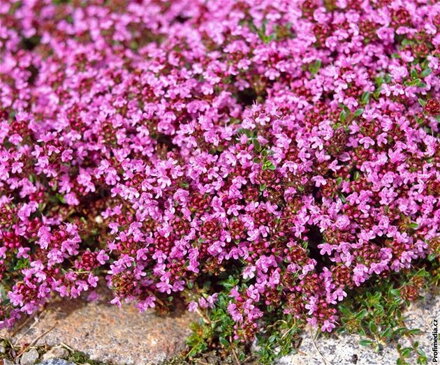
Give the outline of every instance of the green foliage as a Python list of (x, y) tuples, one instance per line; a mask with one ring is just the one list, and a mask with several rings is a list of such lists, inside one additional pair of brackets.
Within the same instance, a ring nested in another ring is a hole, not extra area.
[[(295, 348), (299, 343), (300, 338), (299, 336), (305, 323), (303, 323), (295, 319), (290, 315), (286, 315), (278, 314), (278, 320), (274, 321), (272, 318), (272, 323), (267, 326), (264, 332), (257, 334), (257, 352), (260, 364), (272, 364), (279, 357), (291, 354), (295, 352)], [(270, 323), (270, 318), (265, 320)]]
[(227, 311), (227, 307), (231, 299), (228, 294), (231, 288), (238, 284), (238, 280), (231, 276), (221, 283), (225, 290), (219, 294), (214, 307), (206, 313), (206, 317), (192, 324), (192, 335), (186, 340), (189, 348), (186, 357), (190, 359), (214, 347), (230, 352), (239, 344), (233, 340), (234, 322)]
[(322, 65), (322, 61), (318, 59), (309, 65), (309, 70), (312, 75), (316, 75), (320, 69)]
[(276, 33), (269, 35), (267, 35), (266, 27), (267, 21), (268, 20), (263, 20), (262, 24), (260, 28), (257, 27), (252, 20), (250, 21), (249, 22), (249, 27), (252, 31), (258, 35), (261, 40), (265, 43), (269, 43), (273, 40), (276, 39)]
[[(406, 327), (404, 311), (410, 302), (404, 294), (409, 287), (417, 287), (420, 292), (439, 285), (439, 265), (437, 253), (432, 253), (429, 260), (420, 261), (417, 269), (395, 273), (385, 278), (378, 276), (370, 279), (366, 286), (353, 289), (338, 307), (340, 314), (340, 326), (337, 330), (338, 333), (359, 334), (362, 338), (359, 344), (379, 351), (385, 346), (395, 346), (399, 354), (398, 364), (427, 364), (428, 358), (413, 337), (421, 333), (419, 329)], [(238, 364), (251, 356), (250, 348), (243, 343), (233, 340), (234, 324), (227, 311), (227, 307), (231, 300), (229, 293), (233, 287), (246, 288), (246, 283), (239, 278), (237, 270), (237, 275), (231, 275), (220, 283), (224, 289), (219, 296), (214, 308), (203, 313), (206, 318), (192, 325), (193, 333), (188, 340), (189, 349), (186, 355), (186, 361), (203, 358), (204, 354), (211, 354), (214, 349), (218, 357), (224, 359), (228, 356), (231, 364)], [(256, 363), (261, 365), (272, 364), (279, 357), (294, 353), (300, 341), (300, 335), (305, 323), (279, 310), (273, 310), (262, 318), (264, 331), (257, 332), (255, 346)], [(404, 347), (398, 341), (405, 338), (409, 341)], [(208, 282), (202, 290), (208, 290), (212, 284)]]
[(76, 364), (81, 364), (100, 365), (106, 365), (106, 363), (90, 359), (89, 355), (79, 351), (75, 351), (71, 353), (70, 353), (69, 357), (66, 359)]
[[(419, 347), (418, 342), (413, 342), (412, 337), (420, 333), (419, 329), (408, 328), (405, 322), (404, 311), (410, 302), (404, 295), (406, 289), (418, 285), (420, 290), (430, 288), (435, 285), (438, 268), (438, 261), (435, 266), (425, 263), (417, 270), (392, 275), (387, 278), (376, 277), (370, 281), (368, 287), (354, 290), (339, 306), (341, 317), (341, 325), (338, 330), (341, 333), (356, 333), (362, 336), (361, 345), (371, 347), (378, 351), (386, 345), (396, 346), (399, 356), (397, 363), (402, 365), (410, 364), (408, 358), (415, 358), (418, 364), (427, 364), (426, 354)], [(397, 341), (404, 338), (409, 338), (410, 346), (402, 347)]]
[[(275, 170), (276, 168), (273, 162), (267, 158), (273, 155), (273, 151), (266, 147), (267, 146), (262, 146), (258, 140), (258, 135), (256, 130), (252, 130), (242, 128), (237, 131), (238, 136), (245, 135), (248, 139), (248, 143), (253, 145), (254, 149), (258, 154), (258, 155), (254, 160), (255, 163), (262, 163), (262, 170)], [(260, 187), (261, 191), (265, 190), (265, 187), (263, 188)]]

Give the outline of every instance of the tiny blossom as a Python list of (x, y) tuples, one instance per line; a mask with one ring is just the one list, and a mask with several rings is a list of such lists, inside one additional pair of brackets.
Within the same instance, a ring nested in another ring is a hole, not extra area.
[(155, 307), (165, 295), (184, 297), (191, 311), (216, 307), (220, 285), (212, 285), (202, 294), (193, 288), (223, 280), (225, 274), (237, 281), (227, 293), (228, 312), (235, 323), (234, 339), (252, 340), (268, 308), (281, 310), (329, 332), (338, 324), (337, 306), (353, 287), (363, 285), (372, 277), (412, 268), (417, 261), (430, 255), (440, 234), (440, 163), (439, 128), (440, 106), (439, 25), (440, 3), (421, 1), (331, 1), (237, 0), (176, 0), (171, 3), (158, 0), (79, 1), (9, 0), (0, 6), (0, 24), (7, 25), (0, 38), (0, 284), (6, 294), (0, 298), (0, 327), (12, 326), (23, 314), (32, 314), (55, 296), (74, 298), (85, 295), (93, 300), (95, 287), (106, 284), (113, 292), (112, 304), (135, 302), (140, 311)]

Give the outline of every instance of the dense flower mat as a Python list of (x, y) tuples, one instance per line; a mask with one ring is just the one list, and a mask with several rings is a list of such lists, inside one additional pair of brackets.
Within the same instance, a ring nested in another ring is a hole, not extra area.
[(416, 260), (439, 253), (440, 173), (439, 119), (440, 113), (440, 4), (433, 0), (236, 0), (132, 0), (6, 0), (0, 6), (0, 326), (10, 326), (23, 313), (32, 313), (54, 295), (74, 298), (104, 282), (114, 291), (114, 302), (135, 301), (141, 310), (159, 305), (183, 292), (191, 311), (214, 306), (218, 296), (217, 278), (237, 278), (229, 293), (228, 312), (237, 325), (236, 338), (252, 338), (260, 319), (270, 308), (277, 308), (330, 332), (338, 323), (337, 305), (352, 287), (361, 286), (371, 277), (410, 268)]

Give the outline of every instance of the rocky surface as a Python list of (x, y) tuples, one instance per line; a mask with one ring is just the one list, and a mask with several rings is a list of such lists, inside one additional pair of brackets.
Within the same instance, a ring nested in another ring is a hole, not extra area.
[(56, 359), (62, 359), (67, 357), (69, 353), (64, 347), (58, 346), (52, 347), (49, 351), (44, 354), (43, 353), (42, 359), (43, 361), (47, 360)]
[(30, 320), (16, 334), (0, 331), (0, 338), (9, 338), (15, 346), (22, 346), (27, 344), (33, 346), (55, 346), (63, 344), (71, 348), (89, 355), (91, 359), (119, 364), (129, 364), (138, 365), (155, 364), (178, 354), (185, 347), (185, 339), (190, 333), (189, 324), (195, 319), (193, 315), (181, 310), (162, 317), (150, 312), (141, 313), (131, 305), (124, 305), (120, 308), (114, 305), (109, 305), (107, 300), (88, 302), (79, 300), (75, 301), (53, 303), (40, 314)]
[[(282, 358), (277, 365), (349, 365), (353, 364), (358, 365), (395, 365), (398, 358), (398, 353), (395, 345), (385, 347), (379, 354), (369, 347), (365, 347), (359, 344), (361, 337), (354, 335), (346, 335), (335, 338), (322, 338), (315, 339), (311, 331), (309, 331), (304, 336), (301, 344), (298, 353)], [(431, 363), (433, 354), (432, 350), (433, 340), (432, 332), (434, 319), (440, 320), (440, 304), (439, 295), (435, 296), (428, 294), (425, 298), (411, 305), (406, 312), (407, 316), (406, 322), (409, 328), (417, 328), (422, 331), (420, 335), (414, 336), (413, 341), (419, 341), (421, 349), (425, 352), (428, 357), (428, 363)], [(410, 364), (416, 364), (416, 358), (412, 357), (407, 360)], [(404, 347), (409, 345), (409, 341), (406, 339), (400, 342)]]
[[(133, 306), (125, 305), (121, 308), (107, 304), (106, 299), (92, 303), (78, 300), (68, 302), (54, 303), (39, 315), (28, 321), (17, 333), (10, 337), (14, 344), (19, 346), (30, 345), (28, 350), (17, 360), (17, 364), (72, 365), (73, 363), (62, 359), (67, 358), (68, 352), (65, 347), (84, 352), (92, 359), (117, 364), (156, 364), (179, 353), (185, 347), (185, 338), (190, 333), (189, 323), (196, 318), (186, 312), (179, 311), (163, 317), (150, 313), (140, 313)], [(359, 344), (361, 337), (354, 335), (347, 335), (338, 337), (321, 337), (315, 340), (311, 330), (304, 334), (298, 353), (282, 358), (277, 365), (395, 365), (398, 355), (395, 345), (386, 347), (379, 353)], [(430, 364), (432, 357), (432, 347), (433, 343), (432, 332), (434, 319), (440, 320), (440, 303), (439, 296), (427, 295), (425, 299), (415, 303), (406, 311), (408, 328), (420, 328), (423, 332), (414, 338), (427, 355)], [(32, 346), (50, 345), (49, 350), (40, 356)], [(0, 332), (0, 338), (11, 336), (11, 333)], [(416, 358), (409, 358), (408, 363), (416, 365)], [(404, 347), (409, 345), (408, 339), (401, 342)], [(5, 360), (4, 365), (12, 365), (15, 363)]]
[(65, 359), (53, 358), (55, 359), (46, 360), (38, 364), (39, 365), (75, 365), (75, 364), (69, 361), (63, 360)]
[(39, 354), (37, 350), (35, 349), (31, 349), (23, 354), (20, 359), (20, 365), (34, 365), (38, 359), (39, 358)]

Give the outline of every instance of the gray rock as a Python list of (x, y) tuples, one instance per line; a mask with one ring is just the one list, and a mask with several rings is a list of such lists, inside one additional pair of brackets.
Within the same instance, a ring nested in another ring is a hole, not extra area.
[(57, 358), (53, 358), (51, 359), (45, 360), (42, 362), (37, 365), (75, 365), (73, 362), (67, 361), (63, 359)]
[(68, 352), (65, 348), (57, 346), (58, 347), (54, 347), (47, 352), (42, 356), (42, 360), (57, 359), (62, 359), (68, 356)]
[(103, 289), (99, 294), (98, 300), (91, 302), (83, 298), (72, 300), (57, 299), (46, 307), (45, 311), (36, 316), (37, 320), (15, 331), (0, 330), (0, 338), (10, 338), (17, 347), (32, 343), (36, 346), (58, 346), (62, 343), (71, 348), (89, 355), (91, 360), (120, 364), (137, 365), (157, 364), (175, 356), (185, 349), (187, 336), (191, 334), (190, 323), (198, 319), (197, 315), (182, 310), (183, 306), (176, 306), (176, 311), (166, 316), (160, 316), (151, 311), (141, 313), (135, 306), (126, 303), (120, 308), (114, 305), (109, 305), (112, 294)]
[(39, 356), (38, 352), (35, 348), (23, 353), (23, 354), (20, 359), (20, 364), (23, 365), (33, 365), (38, 360)]
[(13, 361), (7, 359), (3, 359), (3, 365), (15, 365)]

